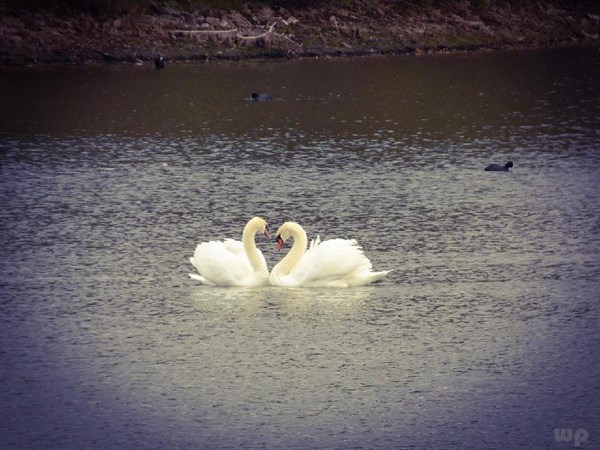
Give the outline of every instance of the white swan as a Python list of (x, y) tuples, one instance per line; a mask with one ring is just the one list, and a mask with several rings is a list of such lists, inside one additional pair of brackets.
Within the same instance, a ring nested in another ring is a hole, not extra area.
[(322, 242), (318, 239), (312, 241), (309, 249), (307, 250), (308, 239), (305, 231), (300, 225), (294, 222), (286, 222), (277, 230), (277, 250), (280, 250), (286, 240), (291, 237), (295, 240), (290, 252), (272, 269), (270, 276), (270, 283), (276, 286), (339, 287), (362, 286), (378, 280), (387, 275), (390, 271), (373, 272), (370, 260), (365, 256), (355, 240), (339, 239), (333, 239)]
[(207, 285), (218, 286), (254, 286), (269, 285), (269, 274), (265, 258), (260, 250), (255, 245), (255, 234), (261, 232), (269, 239), (267, 221), (258, 217), (254, 217), (245, 225), (242, 236), (242, 242), (231, 239), (220, 241), (201, 242), (195, 249), (194, 256), (190, 258), (190, 262), (198, 271), (200, 275), (189, 273), (190, 277)]

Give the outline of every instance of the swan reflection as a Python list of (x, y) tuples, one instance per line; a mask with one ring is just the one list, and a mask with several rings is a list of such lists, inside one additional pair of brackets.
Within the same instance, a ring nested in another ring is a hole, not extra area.
[(348, 289), (326, 288), (285, 288), (275, 287), (194, 289), (192, 301), (203, 311), (237, 313), (244, 315), (261, 315), (294, 316), (302, 314), (315, 315), (342, 313), (345, 317), (349, 313), (354, 314), (362, 310), (375, 297), (378, 287), (374, 286), (361, 287)]

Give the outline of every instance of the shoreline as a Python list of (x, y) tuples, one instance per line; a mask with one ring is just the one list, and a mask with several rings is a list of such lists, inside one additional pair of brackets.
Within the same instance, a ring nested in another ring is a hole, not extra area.
[(550, 1), (516, 7), (508, 3), (489, 1), (485, 7), (477, 7), (468, 2), (447, 3), (420, 7), (407, 7), (390, 0), (353, 0), (347, 3), (353, 7), (327, 6), (295, 8), (270, 7), (260, 3), (245, 4), (243, 10), (201, 8), (189, 11), (154, 5), (146, 12), (135, 11), (114, 17), (100, 18), (81, 13), (65, 17), (46, 12), (24, 12), (0, 15), (0, 66), (75, 65), (111, 63), (151, 64), (160, 54), (168, 61), (195, 62), (218, 60), (331, 57), (351, 57), (396, 54), (411, 55), (587, 45), (598, 45), (600, 39), (600, 7), (562, 9)]

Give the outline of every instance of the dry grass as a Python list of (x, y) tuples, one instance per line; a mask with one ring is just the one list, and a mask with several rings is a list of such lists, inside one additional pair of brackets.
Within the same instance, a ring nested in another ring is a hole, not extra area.
[[(379, 3), (392, 4), (399, 8), (414, 11), (436, 8), (444, 10), (466, 5), (475, 10), (483, 11), (496, 6), (509, 7), (514, 10), (525, 10), (540, 2), (532, 2), (527, 0), (371, 0), (0, 0), (0, 14), (27, 12), (48, 12), (61, 16), (68, 16), (80, 13), (85, 13), (95, 17), (115, 17), (134, 12), (145, 12), (152, 11), (156, 5), (183, 10), (213, 9), (241, 11), (249, 7), (258, 7), (262, 5), (292, 9), (313, 8), (326, 6), (360, 10), (362, 6), (372, 8)], [(600, 3), (593, 0), (542, 0), (546, 4), (552, 4), (568, 10), (585, 10), (596, 13), (600, 8)]]

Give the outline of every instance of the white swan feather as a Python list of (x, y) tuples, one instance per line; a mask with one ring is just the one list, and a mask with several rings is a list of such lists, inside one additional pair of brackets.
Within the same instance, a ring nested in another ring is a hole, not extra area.
[(264, 219), (255, 216), (245, 226), (242, 235), (242, 241), (231, 239), (226, 239), (222, 241), (210, 241), (201, 243), (195, 248), (194, 256), (190, 258), (190, 262), (197, 270), (199, 274), (190, 273), (190, 277), (206, 285), (215, 286), (260, 286), (269, 284), (269, 274), (265, 258), (260, 250), (256, 247), (255, 240), (256, 233), (261, 232), (268, 238), (268, 225)]
[(321, 242), (319, 237), (311, 242), (310, 246), (307, 251), (308, 242), (305, 230), (298, 224), (294, 222), (286, 222), (277, 231), (277, 238), (278, 251), (288, 238), (293, 238), (294, 242), (292, 248), (288, 253), (272, 270), (270, 276), (271, 285), (283, 286), (328, 287), (348, 287), (365, 285), (381, 279), (391, 271), (385, 271), (374, 272), (370, 261), (364, 254), (361, 248), (354, 239), (343, 239), (337, 238)]

